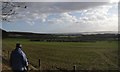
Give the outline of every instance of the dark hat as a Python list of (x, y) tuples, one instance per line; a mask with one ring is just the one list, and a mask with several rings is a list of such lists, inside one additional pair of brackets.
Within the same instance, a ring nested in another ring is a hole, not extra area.
[(16, 43), (16, 47), (21, 47), (21, 44), (20, 43)]

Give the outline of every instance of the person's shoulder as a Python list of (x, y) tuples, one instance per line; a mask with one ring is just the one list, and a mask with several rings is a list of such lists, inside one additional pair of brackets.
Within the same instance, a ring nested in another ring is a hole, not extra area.
[(23, 50), (20, 48), (19, 47), (18, 51), (20, 54), (24, 54)]
[(12, 53), (16, 53), (17, 51), (17, 49), (14, 49), (10, 52)]

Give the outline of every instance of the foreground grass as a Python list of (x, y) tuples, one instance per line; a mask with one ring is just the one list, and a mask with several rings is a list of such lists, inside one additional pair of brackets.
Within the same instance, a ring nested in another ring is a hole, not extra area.
[(38, 67), (38, 59), (42, 60), (41, 61), (41, 69), (56, 69), (55, 67), (63, 68), (66, 69), (71, 70), (74, 64), (75, 66), (76, 64), (77, 70), (90, 70), (94, 69), (105, 70), (113, 70), (117, 69), (117, 61), (118, 63), (117, 54), (118, 45), (117, 41), (107, 41), (89, 42), (32, 42), (26, 39), (12, 39), (8, 38), (10, 39), (4, 39), (3, 42), (3, 50), (8, 50), (10, 51), (14, 49), (15, 47), (16, 42), (20, 42), (23, 46), (23, 50), (24, 50), (31, 64), (35, 66), (36, 67)]

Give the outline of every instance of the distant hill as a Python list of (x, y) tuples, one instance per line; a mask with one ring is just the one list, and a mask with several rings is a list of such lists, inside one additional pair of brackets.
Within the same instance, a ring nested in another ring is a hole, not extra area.
[(118, 34), (118, 31), (97, 31), (95, 32), (84, 32), (81, 34)]
[(80, 32), (68, 33), (56, 33), (54, 34), (59, 34), (72, 35), (83, 34), (83, 35), (96, 34), (118, 34), (118, 31), (97, 31), (93, 32)]
[(55, 33), (51, 34), (43, 33), (38, 33), (24, 32), (8, 32), (4, 30), (1, 29), (2, 33), (2, 38), (8, 38), (6, 37), (13, 38), (23, 38), (30, 39), (32, 41), (50, 41), (48, 42), (52, 41), (65, 42), (63, 41), (67, 42), (65, 41), (70, 42), (76, 42), (85, 41), (89, 41), (104, 40), (117, 40), (119, 35), (118, 34), (117, 32), (111, 31), (106, 31), (92, 32), (86, 32), (72, 33)]

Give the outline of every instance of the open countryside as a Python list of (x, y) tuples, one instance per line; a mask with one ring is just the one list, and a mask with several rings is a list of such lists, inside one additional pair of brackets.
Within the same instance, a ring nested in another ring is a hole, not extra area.
[(116, 70), (117, 68), (117, 64), (118, 60), (117, 55), (118, 55), (117, 51), (118, 49), (118, 45), (117, 41), (105, 41), (87, 42), (32, 42), (27, 39), (22, 39), (10, 38), (6, 38), (8, 39), (3, 39), (3, 50), (7, 50), (10, 51), (14, 49), (15, 47), (16, 42), (18, 42), (22, 43), (23, 47), (23, 49), (27, 55), (28, 58), (30, 63), (35, 67), (38, 68), (38, 59), (42, 60), (41, 61), (41, 69), (44, 70), (55, 70), (57, 66), (57, 68), (61, 68), (69, 70), (73, 69), (73, 66), (76, 65), (78, 71), (79, 70), (94, 70), (92, 69), (101, 70), (107, 70), (111, 69), (112, 70)]
[[(120, 34), (118, 28), (118, 6), (119, 2), (118, 0), (114, 0), (100, 1), (92, 2), (94, 1), (70, 2), (46, 2), (46, 0), (43, 0), (43, 2), (3, 2), (0, 4), (2, 7), (1, 9), (2, 13), (0, 14), (1, 18), (0, 30), (2, 38), (2, 55), (0, 55), (2, 57), (2, 61), (0, 65), (2, 64), (2, 68), (3, 72), (16, 70), (16, 68), (14, 67), (19, 67), (22, 63), (22, 67), (18, 68), (21, 69), (28, 70), (28, 72), (33, 71), (37, 71), (42, 72), (46, 71), (49, 72), (53, 71), (62, 72), (68, 72), (70, 71), (75, 72), (79, 72), (87, 70), (87, 72), (94, 72), (92, 71), (99, 72), (111, 72), (111, 71), (115, 72), (119, 70), (119, 62), (118, 45)], [(29, 62), (28, 66), (26, 61), (23, 66), (23, 60), (19, 59), (19, 56), (14, 56), (11, 58), (14, 58), (12, 63), (15, 65), (10, 67), (10, 59), (11, 59), (10, 55), (12, 51), (16, 48), (16, 49), (21, 48), (21, 43), (22, 45), (22, 49), (25, 53)], [(21, 62), (20, 64), (17, 62)]]

